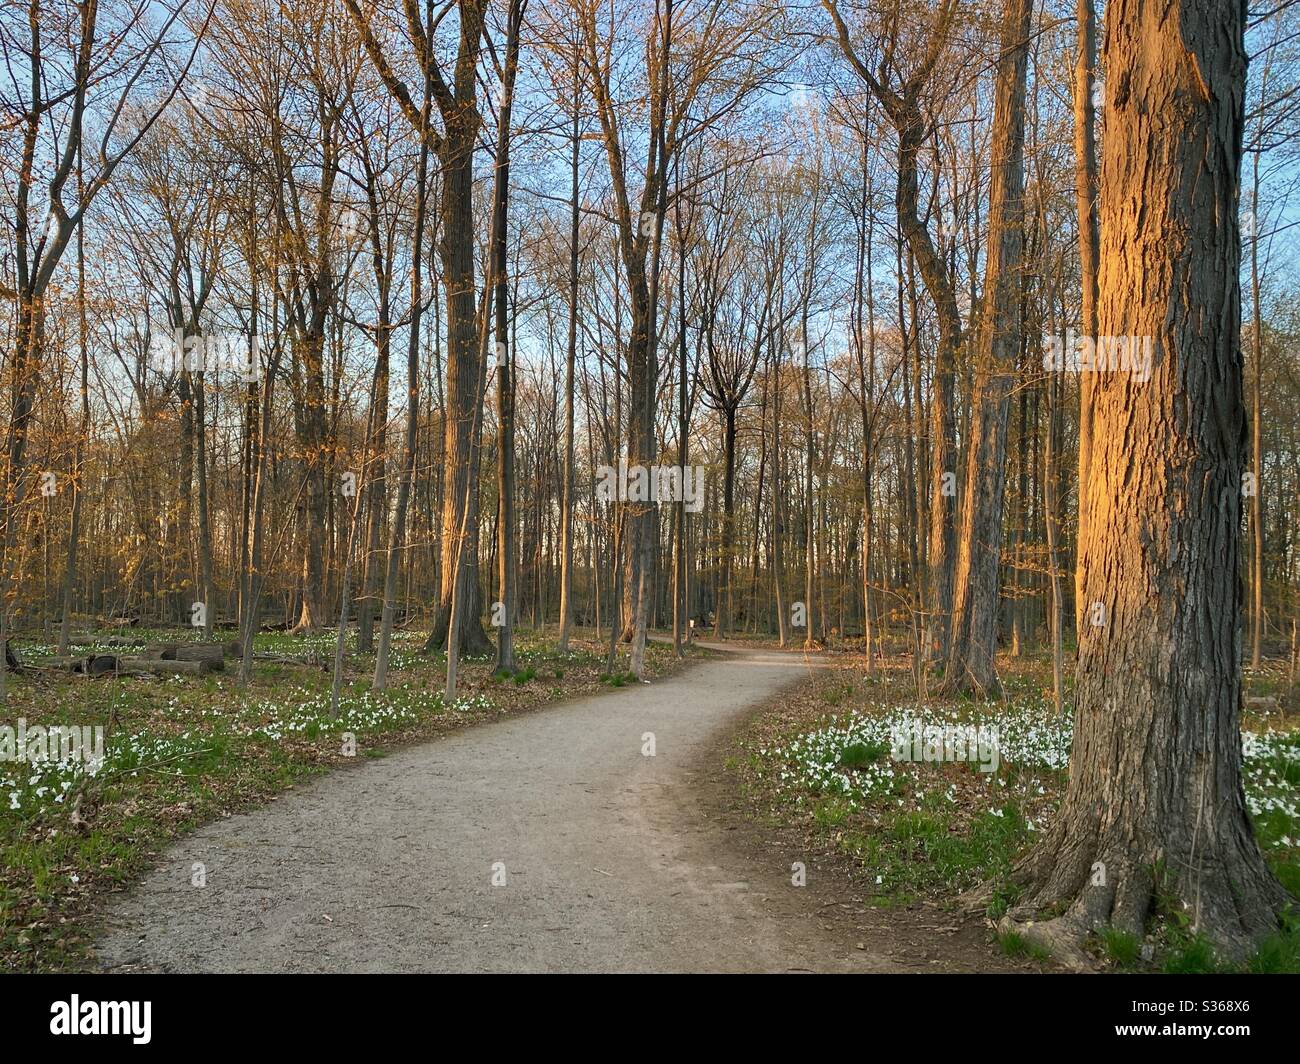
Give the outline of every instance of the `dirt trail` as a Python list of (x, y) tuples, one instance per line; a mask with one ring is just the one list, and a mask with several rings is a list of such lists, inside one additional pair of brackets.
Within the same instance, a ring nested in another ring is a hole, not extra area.
[[(743, 651), (689, 668), (673, 678), (478, 727), (333, 773), (248, 814), (211, 824), (169, 849), (154, 872), (108, 907), (109, 931), (98, 946), (102, 966), (118, 970), (207, 971), (916, 971), (878, 936), (865, 943), (821, 914), (829, 906), (850, 907), (818, 893), (815, 874), (806, 889), (792, 887), (790, 865), (800, 856), (739, 846), (717, 802), (718, 742), (754, 706), (800, 676), (808, 666), (798, 654)], [(192, 863), (206, 865), (206, 888), (190, 886)], [(645, 733), (653, 733), (655, 756), (644, 756)]]

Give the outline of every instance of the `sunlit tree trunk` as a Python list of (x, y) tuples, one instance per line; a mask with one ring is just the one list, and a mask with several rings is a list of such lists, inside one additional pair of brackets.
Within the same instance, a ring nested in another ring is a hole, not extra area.
[(1072, 957), (1082, 934), (1105, 925), (1139, 936), (1158, 895), (1186, 915), (1192, 931), (1206, 935), (1228, 959), (1239, 960), (1278, 926), (1278, 914), (1290, 901), (1259, 852), (1245, 806), (1241, 773), (1240, 562), (1241, 477), (1246, 451), (1240, 324), (1238, 194), (1246, 65), (1243, 5), (1115, 0), (1109, 7), (1105, 61), (1108, 76), (1102, 170), (1099, 330), (1103, 335), (1152, 338), (1151, 374), (1122, 368), (1095, 374), (1093, 443), (1080, 562), (1085, 613), (1076, 684), (1076, 725), (1069, 785), (1054, 827), (1012, 874), (1027, 889), (1016, 917), (1053, 910), (1065, 915), (1029, 927), (1026, 933)]
[(1031, 0), (1005, 0), (1003, 16), (1001, 53), (997, 69), (992, 139), (992, 165), (983, 314), (979, 330), (979, 372), (965, 473), (949, 653), (942, 689), (948, 692), (995, 692), (998, 688), (995, 666), (1000, 600), (1000, 570), (1009, 400), (1021, 345), (1020, 297), (1024, 234), (1024, 113), (1029, 31), (1033, 5)]
[[(1093, 0), (1077, 0), (1078, 38), (1074, 76), (1073, 123), (1075, 164), (1075, 187), (1081, 280), (1080, 331), (1083, 336), (1092, 337), (1097, 333), (1098, 271), (1099, 243), (1097, 211), (1098, 178), (1095, 145), (1095, 101), (1101, 90), (1096, 75), (1096, 19)], [(1079, 499), (1084, 498), (1089, 473), (1092, 430), (1092, 379), (1087, 373), (1080, 376), (1078, 491)], [(1084, 568), (1076, 565), (1076, 631), (1082, 631), (1084, 605), (1081, 591)], [(1084, 535), (1086, 516), (1080, 505), (1077, 538), (1081, 543)]]

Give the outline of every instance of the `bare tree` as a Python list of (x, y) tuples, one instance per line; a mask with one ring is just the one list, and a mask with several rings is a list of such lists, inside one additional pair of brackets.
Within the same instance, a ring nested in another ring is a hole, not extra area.
[[(956, 0), (939, 0), (929, 18), (907, 35), (902, 25), (903, 13), (900, 0), (884, 6), (885, 36), (873, 69), (858, 53), (835, 0), (821, 0), (833, 20), (837, 42), (852, 67), (880, 103), (894, 127), (898, 141), (897, 154), (896, 212), (899, 229), (934, 303), (940, 332), (931, 402), (930, 439), (932, 450), (929, 531), (929, 556), (933, 649), (941, 660), (947, 653), (955, 558), (953, 492), (949, 489), (956, 476), (954, 401), (955, 368), (963, 337), (953, 282), (920, 214), (918, 158), (931, 131), (923, 99), (951, 34), (957, 10)], [(907, 67), (905, 53), (920, 57)]]
[[(441, 554), (441, 587), (434, 624), (426, 644), (426, 651), (449, 645), (448, 629), (455, 592), (459, 592), (462, 604), (456, 641), (462, 652), (477, 655), (487, 654), (491, 646), (481, 624), (481, 594), (477, 577), (478, 493), (469, 489), (477, 471), (475, 425), (481, 424), (484, 367), (477, 321), (473, 205), (473, 159), (482, 122), (476, 103), (477, 70), (482, 49), (486, 0), (457, 0), (434, 13), (430, 1), (423, 25), (416, 0), (402, 0), (406, 34), (413, 46), (415, 63), (430, 81), (443, 129), (426, 128), (421, 132), (440, 161), (439, 251), (446, 302), (447, 361)], [(368, 3), (364, 12), (357, 0), (342, 0), (373, 64), (415, 130), (420, 131), (420, 112), (372, 25), (377, 5)], [(454, 68), (449, 83), (444, 76), (434, 34), (453, 6), (459, 18)], [(463, 582), (459, 589), (453, 587), (454, 578)]]
[[(88, 208), (108, 184), (123, 159), (132, 152), (166, 108), (194, 58), (207, 22), (204, 14), (178, 72), (163, 81), (160, 92), (131, 131), (121, 134), (129, 100), (142, 91), (156, 71), (154, 63), (169, 60), (171, 34), (189, 5), (189, 0), (162, 5), (163, 19), (151, 26), (142, 8), (131, 8), (123, 19), (105, 29), (96, 0), (50, 3), (46, 0), (28, 0), (26, 42), (4, 35), (4, 61), (11, 85), (24, 86), (19, 70), (27, 67), (26, 94), (12, 101), (21, 135), (14, 218), (16, 282), (12, 295), (17, 305), (13, 355), (9, 362), (10, 409), (6, 431), (4, 479), (0, 486), (0, 602), (7, 601), (17, 513), (25, 495), (26, 450), (41, 366), (46, 322), (45, 305), (51, 280)], [(91, 88), (107, 86), (99, 143), (89, 175), (82, 168)], [(7, 647), (8, 607), (0, 607), (0, 646)], [(46, 24), (65, 26), (66, 39), (54, 32), (53, 54), (44, 31)], [(78, 172), (78, 203), (67, 204), (68, 181)], [(52, 160), (50, 170), (38, 165), (38, 158)], [(0, 698), (4, 692), (4, 670), (0, 668)], [(119, 48), (122, 40), (130, 40), (135, 47)]]

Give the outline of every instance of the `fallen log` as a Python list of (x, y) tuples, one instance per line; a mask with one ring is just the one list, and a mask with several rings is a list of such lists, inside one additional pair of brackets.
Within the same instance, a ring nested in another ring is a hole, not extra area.
[(179, 661), (147, 656), (122, 656), (114, 654), (92, 654), (78, 657), (56, 657), (49, 660), (44, 668), (93, 677), (116, 675), (181, 675), (204, 676), (213, 670), (208, 661)]
[(212, 667), (207, 661), (197, 660), (173, 660), (143, 657), (119, 658), (119, 672), (134, 673), (140, 672), (157, 675), (183, 675), (202, 676), (212, 671)]
[(139, 657), (151, 660), (180, 661), (200, 661), (208, 663), (215, 670), (224, 670), (224, 661), (227, 649), (222, 643), (155, 643), (146, 647)]
[(84, 661), (82, 671), (88, 676), (99, 676), (119, 672), (121, 659), (115, 655), (89, 655)]
[(221, 643), (200, 643), (196, 644), (180, 644), (176, 649), (170, 660), (174, 660), (178, 662), (201, 662), (206, 664), (213, 670), (224, 670), (225, 648)]

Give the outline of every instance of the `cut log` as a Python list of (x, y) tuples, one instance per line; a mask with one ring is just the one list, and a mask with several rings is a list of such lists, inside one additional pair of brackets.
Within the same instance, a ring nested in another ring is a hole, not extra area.
[(47, 660), (43, 668), (94, 677), (113, 675), (179, 675), (202, 676), (212, 671), (214, 667), (208, 660), (171, 660), (145, 654), (133, 656), (125, 656), (113, 654), (93, 654), (73, 657), (55, 657)]
[(119, 671), (121, 659), (114, 655), (89, 655), (84, 661), (82, 671), (91, 676), (100, 676)]
[(181, 644), (177, 646), (171, 659), (180, 662), (201, 662), (207, 664), (212, 670), (224, 670), (225, 647), (219, 643), (199, 643), (197, 644)]
[(158, 675), (185, 675), (200, 676), (208, 674), (213, 669), (207, 661), (172, 660), (146, 657), (120, 658), (120, 669), (125, 672), (137, 672)]

